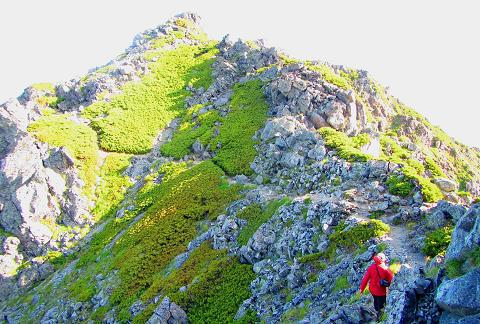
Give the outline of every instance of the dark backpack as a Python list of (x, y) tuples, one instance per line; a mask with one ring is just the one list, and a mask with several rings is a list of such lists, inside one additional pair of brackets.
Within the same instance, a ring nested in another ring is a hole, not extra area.
[(380, 282), (380, 286), (384, 287), (388, 287), (390, 286), (390, 282), (388, 280), (384, 279), (382, 279), (381, 275), (380, 277), (380, 273), (378, 269), (378, 265), (376, 265), (376, 267), (377, 273), (380, 279), (379, 284)]

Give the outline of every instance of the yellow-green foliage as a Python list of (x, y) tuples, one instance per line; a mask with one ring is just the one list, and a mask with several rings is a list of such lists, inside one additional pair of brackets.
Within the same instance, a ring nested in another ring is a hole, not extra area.
[(220, 142), (221, 148), (217, 153), (213, 160), (229, 175), (242, 174), (248, 175), (253, 173), (250, 166), (256, 155), (256, 151), (254, 147), (256, 143), (252, 138), (256, 132), (262, 127), (267, 118), (268, 105), (265, 100), (262, 88), (263, 84), (260, 80), (255, 80), (244, 83), (235, 85), (233, 91), (234, 91), (230, 105), (230, 111), (226, 117), (221, 120), (222, 124), (219, 128), (220, 134), (209, 143), (214, 150)]
[(338, 246), (342, 246), (347, 248), (360, 247), (370, 239), (376, 237), (380, 237), (390, 232), (390, 226), (386, 224), (379, 220), (373, 219), (369, 221), (363, 221), (359, 223), (352, 227), (344, 229), (344, 225), (339, 225), (341, 228), (330, 236), (330, 241)]
[[(166, 277), (158, 275), (154, 283), (142, 298), (148, 299), (159, 294), (169, 296), (172, 301), (176, 303), (187, 312), (189, 320), (194, 323), (199, 322), (212, 323), (231, 322), (242, 302), (250, 296), (249, 286), (255, 275), (251, 265), (241, 264), (237, 258), (228, 255), (226, 250), (213, 250), (210, 242), (206, 242), (196, 249), (180, 269), (175, 270)], [(142, 314), (142, 318), (135, 318), (135, 322), (141, 322), (151, 314), (152, 310), (147, 314)], [(180, 292), (179, 287), (189, 285), (187, 292)]]
[(350, 284), (346, 275), (338, 277), (337, 276), (334, 287), (333, 292), (337, 292), (343, 290), (344, 290), (350, 287)]
[(318, 252), (316, 253), (308, 254), (300, 257), (298, 258), (298, 262), (311, 265), (316, 273), (317, 273), (322, 270), (326, 269), (327, 265), (322, 259), (326, 258), (328, 257), (325, 252)]
[(239, 218), (247, 220), (247, 225), (241, 230), (237, 238), (237, 242), (241, 245), (245, 245), (248, 241), (262, 224), (268, 221), (279, 208), (284, 205), (291, 201), (287, 198), (283, 198), (283, 199), (270, 202), (263, 210), (259, 204), (254, 204), (247, 207), (237, 214), (238, 219)]
[[(228, 115), (220, 118), (218, 111), (210, 111), (197, 117), (194, 123), (190, 120), (193, 112), (197, 112), (201, 106), (192, 107), (187, 113), (179, 130), (173, 137), (172, 141), (162, 146), (161, 151), (165, 154), (176, 158), (180, 158), (189, 153), (192, 145), (197, 139), (204, 145), (210, 144), (210, 149), (217, 152), (213, 160), (229, 175), (242, 174), (251, 174), (250, 165), (256, 154), (254, 146), (255, 142), (252, 138), (256, 131), (261, 128), (267, 117), (268, 108), (262, 90), (263, 83), (257, 80), (235, 85)], [(215, 128), (214, 123), (220, 121), (219, 136), (213, 138)], [(217, 150), (219, 143), (222, 147)]]
[(86, 108), (83, 115), (92, 120), (92, 125), (97, 131), (100, 138), (100, 146), (107, 151), (121, 152), (138, 154), (147, 152), (151, 149), (154, 139), (160, 130), (183, 111), (184, 100), (190, 93), (185, 89), (188, 84), (195, 86), (207, 88), (212, 81), (211, 72), (212, 57), (218, 52), (213, 46), (204, 47), (190, 46), (181, 46), (176, 49), (158, 54), (158, 60), (149, 64), (150, 72), (142, 78), (140, 83), (127, 83), (123, 88), (123, 92), (115, 97), (109, 102), (97, 102)]
[(386, 183), (388, 190), (391, 194), (396, 195), (403, 197), (405, 197), (409, 196), (412, 192), (414, 188), (414, 187), (410, 180), (404, 176), (400, 175), (392, 175), (387, 179)]
[(92, 279), (90, 275), (84, 274), (84, 276), (76, 280), (76, 282), (67, 288), (69, 292), (71, 297), (81, 302), (85, 302), (89, 300), (94, 296), (95, 292), (95, 286), (93, 282), (92, 284)]
[(153, 279), (153, 275), (163, 268), (177, 255), (185, 251), (187, 243), (195, 237), (196, 233), (195, 225), (197, 221), (214, 218), (232, 201), (239, 198), (239, 186), (230, 186), (221, 178), (224, 174), (222, 170), (210, 161), (205, 161), (175, 176), (171, 176), (149, 192), (153, 204), (147, 209), (142, 219), (128, 230), (117, 243), (113, 250), (115, 257), (114, 267), (118, 268), (120, 277), (122, 282), (115, 290), (112, 295), (112, 302), (121, 304), (121, 308), (125, 309), (132, 300), (151, 285)]
[(392, 263), (389, 267), (390, 270), (395, 274), (396, 274), (400, 271), (401, 267), (401, 263), (395, 262), (396, 263)]
[(424, 245), (421, 251), (426, 255), (430, 257), (434, 257), (438, 255), (444, 255), (449, 244), (450, 244), (452, 232), (453, 232), (453, 228), (451, 225), (447, 225), (447, 226), (440, 228), (428, 233), (425, 238)]
[(98, 157), (97, 135), (92, 129), (85, 125), (76, 123), (68, 119), (66, 115), (51, 115), (44, 116), (35, 122), (29, 125), (28, 130), (37, 138), (41, 141), (45, 142), (57, 147), (65, 146), (73, 155), (75, 160), (75, 164), (79, 171), (79, 175), (85, 183), (84, 191), (87, 196), (91, 196), (93, 192), (93, 187), (96, 180), (96, 168)]
[(44, 82), (42, 83), (35, 83), (31, 85), (32, 88), (36, 90), (43, 91), (51, 93), (55, 93), (55, 88), (53, 84), (52, 83)]
[(431, 182), (431, 179), (422, 176), (418, 174), (417, 170), (412, 168), (405, 164), (402, 170), (403, 174), (408, 178), (412, 180), (416, 180), (421, 188), (422, 195), (424, 200), (428, 202), (436, 202), (442, 199), (443, 195), (441, 191), (437, 185)]
[(326, 81), (346, 90), (351, 88), (351, 86), (348, 79), (335, 73), (330, 67), (324, 64), (320, 65), (307, 64), (307, 67), (312, 70), (320, 73), (325, 80)]
[(427, 170), (429, 170), (434, 177), (446, 177), (445, 173), (443, 171), (440, 167), (432, 158), (428, 157), (426, 157), (425, 160), (425, 166)]
[(58, 103), (62, 101), (63, 100), (56, 96), (42, 96), (36, 99), (37, 103), (43, 106), (47, 106), (53, 108), (57, 107)]
[(310, 307), (311, 302), (308, 300), (303, 303), (303, 304), (291, 309), (283, 314), (281, 318), (280, 323), (290, 323), (297, 322), (303, 319), (304, 319), (307, 314)]
[(354, 162), (355, 161), (359, 162), (363, 162), (367, 161), (372, 158), (371, 156), (362, 152), (359, 148), (364, 145), (370, 142), (369, 134), (362, 134), (355, 137), (349, 137), (344, 133), (328, 127), (324, 127), (319, 130), (319, 132), (324, 139), (326, 145), (331, 148), (337, 150), (338, 156), (348, 161)]
[(198, 105), (189, 109), (183, 121), (178, 130), (174, 135), (171, 141), (165, 144), (161, 147), (161, 151), (164, 155), (171, 156), (178, 159), (190, 153), (193, 143), (198, 139), (204, 145), (208, 144), (213, 134), (214, 124), (221, 119), (217, 110), (212, 110), (198, 116), (195, 122), (191, 122), (191, 113), (200, 110), (198, 109), (204, 106)]
[(93, 213), (97, 221), (108, 215), (114, 211), (123, 198), (127, 188), (132, 184), (128, 177), (122, 175), (123, 171), (130, 165), (130, 156), (125, 154), (117, 153), (110, 153), (106, 158), (100, 170), (100, 182), (95, 191), (95, 206)]
[[(437, 185), (431, 182), (431, 179), (424, 177), (425, 168), (423, 164), (415, 159), (411, 158), (411, 152), (403, 148), (391, 138), (385, 135), (381, 135), (382, 154), (381, 158), (385, 160), (397, 163), (403, 166), (401, 171), (406, 177), (393, 176), (388, 179), (387, 184), (391, 193), (405, 197), (409, 195), (413, 189), (411, 182), (409, 185), (409, 180), (414, 180), (420, 185), (423, 199), (428, 202), (435, 202), (443, 198), (443, 195)], [(427, 168), (434, 167), (426, 162)]]

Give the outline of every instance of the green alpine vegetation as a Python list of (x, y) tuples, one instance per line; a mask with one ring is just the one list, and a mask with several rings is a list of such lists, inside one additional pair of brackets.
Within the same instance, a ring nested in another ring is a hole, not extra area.
[(256, 132), (262, 127), (267, 118), (268, 105), (265, 100), (262, 88), (263, 84), (260, 80), (255, 80), (235, 85), (233, 95), (229, 106), (230, 111), (226, 117), (222, 120), (222, 124), (219, 128), (219, 135), (211, 140), (210, 145), (213, 149), (220, 144), (221, 148), (217, 153), (213, 160), (216, 163), (229, 175), (242, 174), (249, 175), (253, 172), (250, 167), (250, 165), (257, 153), (254, 146), (256, 142), (252, 138)]
[(369, 155), (364, 153), (359, 149), (370, 142), (370, 138), (368, 134), (361, 134), (357, 136), (353, 137), (349, 137), (344, 133), (328, 127), (324, 127), (319, 130), (319, 132), (324, 139), (325, 145), (333, 149), (337, 150), (338, 156), (348, 161), (353, 162), (365, 162), (373, 158)]
[(116, 210), (118, 205), (123, 199), (127, 189), (132, 183), (127, 176), (124, 176), (123, 173), (130, 164), (130, 155), (119, 153), (110, 153), (106, 158), (100, 170), (99, 175), (101, 180), (95, 191), (95, 207), (93, 210), (96, 220), (98, 221), (111, 214)]
[(229, 185), (221, 178), (224, 174), (220, 168), (210, 161), (205, 161), (186, 170), (163, 180), (161, 184), (152, 188), (149, 192), (143, 194), (149, 196), (152, 200), (144, 199), (152, 204), (146, 209), (145, 214), (140, 221), (128, 229), (113, 248), (115, 258), (113, 266), (119, 269), (121, 283), (114, 291), (112, 295), (112, 303), (121, 305), (121, 309), (127, 311), (129, 303), (133, 302), (137, 296), (151, 285), (155, 273), (169, 264), (175, 256), (185, 251), (187, 243), (196, 236), (196, 222), (204, 220), (213, 219), (232, 201), (239, 198), (239, 187)]
[(330, 241), (336, 245), (340, 247), (350, 248), (350, 249), (363, 246), (369, 239), (376, 237), (380, 237), (390, 232), (390, 226), (386, 224), (379, 220), (374, 219), (367, 221), (363, 221), (351, 227), (346, 227), (344, 223), (337, 226), (336, 230), (330, 237)]
[(47, 143), (53, 146), (60, 147), (65, 146), (75, 159), (75, 165), (78, 169), (80, 178), (85, 182), (84, 191), (88, 197), (93, 197), (93, 191), (96, 180), (96, 171), (98, 159), (98, 155), (97, 134), (89, 127), (83, 124), (80, 124), (68, 119), (69, 115), (55, 115), (45, 115), (35, 122), (29, 125), (28, 130), (39, 140)]
[[(178, 131), (174, 136), (171, 142), (165, 144), (161, 149), (162, 153), (178, 159), (191, 152), (191, 147), (197, 139), (205, 146), (209, 146), (216, 154), (213, 160), (218, 165), (229, 175), (243, 174), (248, 175), (253, 174), (250, 165), (257, 153), (254, 147), (256, 143), (252, 138), (256, 132), (262, 127), (267, 118), (268, 105), (265, 100), (262, 88), (263, 84), (259, 79), (234, 85), (233, 95), (228, 106), (230, 112), (224, 117), (220, 117), (218, 111), (209, 111), (200, 115), (192, 122), (192, 113), (197, 113), (203, 106), (194, 106), (188, 110)], [(214, 136), (215, 125), (219, 121), (218, 136)]]
[(153, 142), (159, 131), (168, 125), (170, 121), (184, 113), (184, 99), (191, 94), (186, 89), (187, 85), (191, 85), (197, 88), (202, 87), (207, 88), (212, 81), (211, 70), (211, 65), (218, 50), (212, 44), (207, 46), (189, 46), (183, 45), (171, 51), (159, 51), (157, 61), (149, 63), (149, 73), (142, 78), (141, 82), (135, 83), (128, 83), (122, 88), (122, 93), (114, 97), (108, 102), (103, 101), (94, 103), (84, 110), (83, 115), (92, 121), (92, 127), (98, 132), (100, 147), (107, 151), (140, 154), (148, 152), (152, 148)]

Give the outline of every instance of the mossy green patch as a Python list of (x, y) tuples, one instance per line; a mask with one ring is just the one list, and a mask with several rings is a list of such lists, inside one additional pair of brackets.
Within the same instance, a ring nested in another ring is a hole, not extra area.
[(262, 127), (267, 118), (268, 107), (262, 89), (263, 84), (259, 79), (235, 85), (233, 90), (233, 94), (230, 104), (230, 111), (225, 118), (221, 120), (222, 124), (219, 128), (219, 135), (210, 142), (211, 149), (215, 149), (220, 144), (221, 148), (217, 151), (213, 161), (219, 165), (227, 174), (231, 175), (242, 174), (249, 175), (253, 173), (250, 167), (257, 153), (254, 146), (256, 143), (252, 138), (256, 132)]
[(435, 160), (429, 157), (426, 157), (425, 160), (425, 166), (427, 170), (429, 170), (433, 177), (446, 177), (445, 173), (443, 171), (440, 167), (435, 161)]
[(453, 228), (451, 225), (447, 225), (447, 226), (437, 229), (428, 233), (425, 238), (424, 245), (421, 251), (426, 255), (430, 257), (434, 257), (438, 255), (444, 255), (449, 244), (450, 244), (452, 232), (453, 232)]
[(346, 289), (350, 287), (350, 284), (346, 275), (338, 277), (337, 278), (334, 285), (333, 292), (338, 292)]
[(355, 225), (350, 227), (344, 228), (344, 225), (339, 225), (340, 229), (331, 234), (330, 237), (331, 242), (338, 246), (342, 246), (348, 248), (359, 247), (365, 243), (370, 239), (376, 237), (380, 237), (390, 232), (390, 226), (386, 224), (379, 220), (373, 219), (369, 221), (363, 221)]
[(220, 120), (220, 117), (218, 111), (212, 110), (200, 115), (196, 118), (195, 122), (191, 122), (191, 113), (198, 110), (203, 105), (198, 105), (189, 109), (182, 123), (170, 142), (164, 144), (161, 148), (161, 152), (165, 155), (179, 159), (191, 152), (192, 146), (197, 139), (204, 145), (208, 144), (212, 137), (215, 123)]
[(123, 171), (130, 165), (130, 156), (126, 154), (110, 153), (106, 158), (100, 170), (100, 182), (95, 191), (95, 207), (93, 211), (96, 221), (98, 221), (115, 211), (117, 206), (123, 199), (127, 189), (132, 183), (127, 176), (122, 175)]
[(171, 51), (159, 52), (157, 61), (149, 64), (149, 73), (142, 78), (141, 82), (135, 83), (128, 83), (122, 88), (123, 92), (112, 98), (110, 102), (96, 102), (84, 110), (83, 115), (92, 120), (92, 126), (98, 132), (100, 140), (100, 146), (107, 151), (121, 152), (139, 154), (147, 152), (152, 148), (154, 138), (172, 119), (183, 113), (184, 99), (191, 94), (185, 89), (188, 84), (198, 87), (208, 88), (212, 81), (211, 66), (213, 59), (217, 52), (215, 46), (181, 46)]
[[(154, 282), (141, 298), (147, 301), (158, 294), (167, 296), (186, 311), (191, 322), (231, 322), (237, 311), (242, 301), (250, 297), (249, 286), (255, 276), (250, 265), (240, 264), (237, 258), (228, 255), (226, 250), (213, 250), (210, 242), (205, 242), (192, 253), (183, 265), (166, 276), (160, 273), (155, 276)], [(153, 311), (153, 306), (135, 318), (134, 322), (142, 322), (150, 316)], [(186, 291), (180, 291), (180, 287), (188, 287)]]
[(320, 73), (325, 80), (326, 81), (339, 87), (346, 90), (351, 89), (351, 87), (350, 83), (348, 79), (342, 76), (335, 73), (332, 68), (324, 64), (320, 65), (306, 64), (309, 69)]
[(97, 134), (92, 129), (85, 125), (69, 120), (67, 115), (50, 115), (43, 116), (35, 122), (29, 125), (28, 130), (39, 140), (50, 144), (57, 147), (65, 146), (73, 155), (75, 160), (75, 164), (78, 169), (80, 178), (85, 182), (84, 191), (87, 196), (91, 197), (93, 193), (93, 189), (96, 179), (96, 169), (98, 158)]
[(268, 221), (279, 208), (284, 205), (290, 202), (289, 198), (285, 198), (268, 203), (263, 210), (259, 204), (255, 204), (248, 206), (238, 213), (236, 217), (247, 220), (247, 225), (243, 228), (241, 230), (237, 239), (238, 244), (242, 246), (248, 243), (248, 241), (262, 224)]
[(304, 319), (308, 312), (310, 307), (311, 302), (308, 300), (298, 306), (291, 309), (283, 314), (281, 318), (280, 323), (290, 323), (297, 322), (300, 320)]
[(161, 184), (152, 188), (148, 194), (151, 198), (151, 205), (146, 211), (142, 219), (130, 228), (117, 243), (113, 250), (115, 257), (114, 267), (119, 269), (119, 274), (122, 282), (114, 291), (112, 295), (112, 302), (120, 304), (123, 309), (137, 296), (151, 285), (154, 274), (168, 265), (175, 256), (185, 251), (187, 243), (195, 237), (196, 233), (195, 223), (201, 220), (213, 219), (232, 201), (239, 198), (239, 187), (229, 185), (221, 178), (224, 174), (222, 170), (210, 161), (206, 161), (192, 167), (177, 175), (163, 180)]
[(344, 133), (328, 127), (324, 127), (319, 130), (319, 134), (320, 133), (324, 139), (326, 145), (332, 149), (338, 150), (337, 151), (338, 156), (348, 161), (353, 162), (365, 162), (371, 159), (371, 156), (362, 152), (359, 148), (364, 145), (370, 142), (369, 134), (362, 134), (355, 137), (349, 137)]
[(388, 190), (391, 194), (403, 197), (405, 197), (409, 196), (412, 192), (414, 188), (414, 186), (409, 179), (402, 175), (392, 175), (387, 179), (386, 183)]

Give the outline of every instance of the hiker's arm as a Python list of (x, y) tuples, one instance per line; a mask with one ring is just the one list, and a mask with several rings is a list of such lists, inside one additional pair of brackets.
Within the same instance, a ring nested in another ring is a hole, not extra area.
[(370, 279), (370, 271), (367, 270), (367, 271), (364, 276), (361, 283), (360, 289), (360, 293), (364, 293), (363, 292), (365, 289), (367, 284)]

